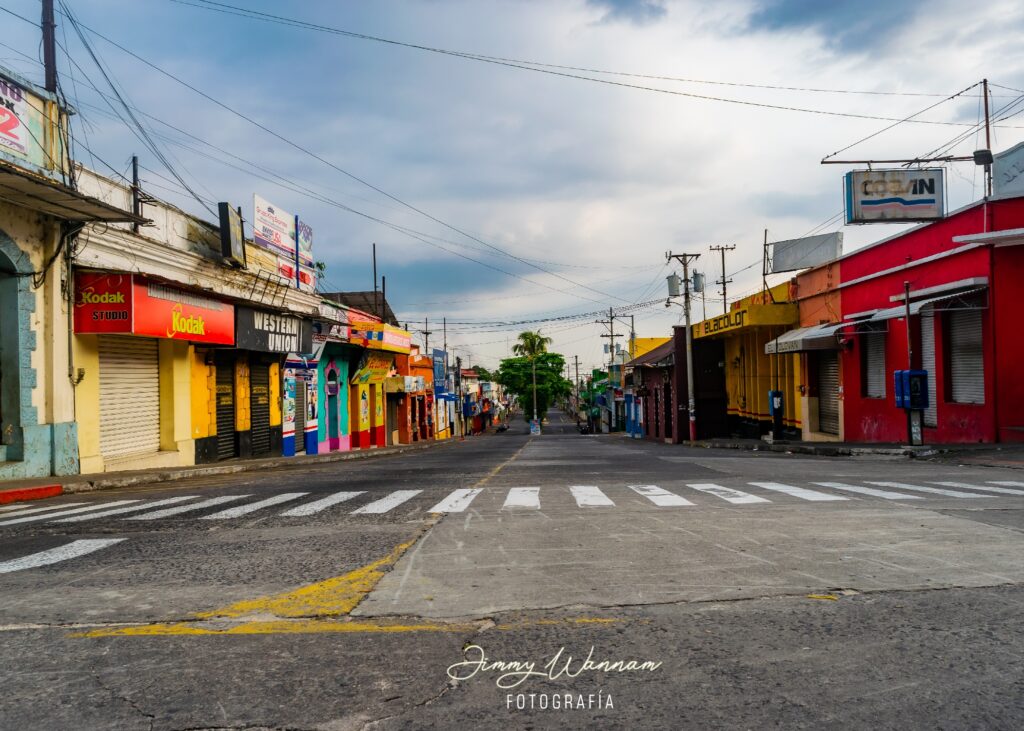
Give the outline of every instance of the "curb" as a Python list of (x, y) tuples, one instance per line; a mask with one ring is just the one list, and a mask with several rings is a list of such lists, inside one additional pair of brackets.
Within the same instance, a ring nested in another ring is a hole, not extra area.
[(63, 489), (61, 485), (56, 484), (45, 486), (0, 490), (0, 505), (8, 503), (41, 499), (57, 496), (63, 494)]
[(901, 447), (889, 448), (856, 447), (846, 446), (830, 446), (825, 443), (819, 446), (814, 446), (799, 444), (771, 443), (765, 442), (760, 444), (728, 443), (714, 443), (700, 442), (691, 446), (696, 448), (713, 449), (728, 449), (752, 451), (767, 451), (780, 453), (803, 454), (826, 457), (847, 456), (877, 456), (900, 457), (910, 459), (931, 457), (940, 454), (943, 450), (936, 448)]
[(93, 475), (81, 475), (68, 479), (61, 484), (0, 490), (0, 503), (51, 497), (63, 494), (70, 494), (173, 481), (192, 478), (291, 467), (304, 467), (321, 464), (391, 456), (458, 443), (455, 438), (418, 444), (367, 450), (348, 451), (296, 457), (277, 457), (203, 466), (195, 466), (147, 471), (119, 473), (100, 473)]

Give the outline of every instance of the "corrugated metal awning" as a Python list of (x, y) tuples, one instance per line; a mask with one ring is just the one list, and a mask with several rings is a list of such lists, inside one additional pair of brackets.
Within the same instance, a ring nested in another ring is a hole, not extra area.
[(147, 220), (95, 198), (83, 194), (59, 182), (23, 169), (9, 162), (0, 160), (0, 199), (62, 220), (82, 222), (130, 222), (145, 223)]
[[(938, 303), (962, 299), (986, 291), (988, 287), (978, 287), (972, 289), (950, 294), (915, 301), (910, 303), (910, 312), (912, 316), (920, 313), (924, 307), (933, 307)], [(903, 317), (906, 315), (906, 306), (902, 304), (898, 306), (881, 310), (874, 314), (869, 321), (875, 322)], [(983, 309), (983, 305), (973, 302), (964, 301), (959, 303), (957, 307), (950, 309)]]
[(773, 354), (819, 350), (831, 350), (839, 348), (836, 332), (851, 323), (830, 323), (822, 325), (806, 327), (789, 331), (765, 344), (765, 354)]

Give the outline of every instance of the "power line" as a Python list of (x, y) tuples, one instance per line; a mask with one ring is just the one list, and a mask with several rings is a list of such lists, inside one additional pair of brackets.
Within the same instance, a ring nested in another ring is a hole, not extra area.
[[(158, 66), (101, 33), (85, 25), (72, 20), (76, 30), (80, 27), (165, 76), (227, 111), (269, 134), (279, 140), (357, 182), (371, 189), (416, 213), (429, 219), (465, 237), (512, 258), (532, 268), (580, 288), (588, 290), (607, 298), (623, 300), (618, 296), (598, 290), (532, 263), (468, 233), (380, 188), (324, 158), (318, 154), (278, 133), (266, 126)], [(573, 294), (582, 299), (590, 299), (579, 295)], [(65, 17), (70, 17), (64, 12)]]

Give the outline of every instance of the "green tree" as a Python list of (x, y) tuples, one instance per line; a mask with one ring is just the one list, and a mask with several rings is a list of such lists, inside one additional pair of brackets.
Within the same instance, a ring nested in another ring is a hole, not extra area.
[(472, 366), (472, 370), (477, 373), (480, 381), (485, 382), (489, 382), (493, 380), (494, 376), (492, 372), (483, 367), (478, 365)]
[(538, 331), (524, 331), (519, 334), (517, 343), (512, 346), (512, 350), (516, 355), (531, 359), (535, 358), (540, 355), (547, 352), (547, 348), (552, 342), (552, 338), (544, 336)]
[(537, 413), (542, 417), (557, 399), (567, 397), (572, 391), (572, 383), (563, 377), (565, 366), (565, 358), (560, 354), (543, 351), (537, 354), (533, 359), (523, 356), (503, 359), (498, 370), (493, 374), (496, 380), (504, 386), (507, 392), (516, 395), (523, 409), (526, 421), (534, 418), (533, 399), (534, 368), (536, 372)]

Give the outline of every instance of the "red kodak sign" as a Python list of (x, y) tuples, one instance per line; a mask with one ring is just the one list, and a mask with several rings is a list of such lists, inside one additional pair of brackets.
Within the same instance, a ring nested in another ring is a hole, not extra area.
[(197, 294), (176, 289), (129, 274), (105, 274), (81, 273), (77, 275), (74, 320), (76, 333), (119, 333), (162, 338), (173, 338), (195, 342), (219, 344), (234, 344), (234, 306)]

